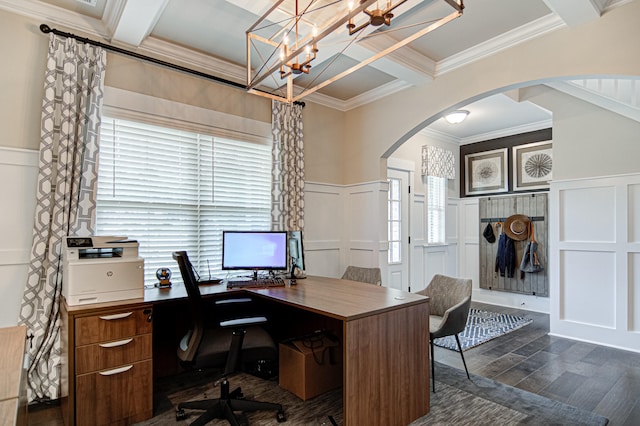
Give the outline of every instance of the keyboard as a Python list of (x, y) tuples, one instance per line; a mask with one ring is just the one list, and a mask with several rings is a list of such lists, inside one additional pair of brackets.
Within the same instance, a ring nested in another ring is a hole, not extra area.
[(260, 288), (281, 287), (285, 286), (285, 281), (281, 278), (263, 278), (265, 279), (251, 280), (231, 280), (227, 281), (227, 288)]

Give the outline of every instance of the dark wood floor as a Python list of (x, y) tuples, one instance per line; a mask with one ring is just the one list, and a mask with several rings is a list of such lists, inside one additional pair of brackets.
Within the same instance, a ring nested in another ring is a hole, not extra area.
[[(477, 303), (473, 302), (471, 307), (532, 318), (534, 323), (506, 335), (465, 351), (465, 357), (470, 373), (482, 376), (596, 413), (608, 418), (613, 426), (640, 425), (640, 354), (567, 339), (549, 336), (549, 315), (534, 312)], [(435, 347), (435, 359), (451, 366), (463, 369), (460, 353)]]
[[(566, 339), (549, 336), (549, 316), (545, 314), (473, 302), (471, 307), (533, 318), (533, 323), (506, 335), (465, 351), (465, 357), (470, 373), (494, 379), (507, 384), (608, 417), (612, 426), (640, 425), (640, 354)], [(32, 408), (29, 414), (29, 426), (59, 426), (63, 424), (59, 407), (43, 408)], [(462, 363), (459, 353), (436, 347), (435, 360), (462, 369)]]

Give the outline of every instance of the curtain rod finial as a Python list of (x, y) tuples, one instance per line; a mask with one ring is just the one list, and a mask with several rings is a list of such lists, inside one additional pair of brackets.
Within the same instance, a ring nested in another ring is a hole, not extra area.
[(49, 26), (45, 24), (41, 24), (39, 28), (44, 33), (48, 33), (52, 31), (52, 30)]

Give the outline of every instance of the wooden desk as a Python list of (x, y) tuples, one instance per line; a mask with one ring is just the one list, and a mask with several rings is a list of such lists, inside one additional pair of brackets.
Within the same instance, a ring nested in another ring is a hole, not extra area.
[(12, 327), (0, 328), (0, 341), (3, 345), (0, 349), (0, 390), (0, 425), (27, 425), (26, 373), (24, 369), (26, 334), (26, 326), (17, 326)]
[[(359, 425), (404, 426), (429, 412), (429, 311), (428, 298), (398, 290), (345, 280), (317, 277), (311, 277), (298, 281), (297, 285), (264, 289), (227, 290), (224, 285), (209, 285), (200, 287), (203, 297), (227, 294), (233, 292), (250, 294), (269, 303), (289, 306), (288, 312), (310, 313), (316, 316), (328, 318), (332, 323), (342, 325), (343, 355), (343, 381), (344, 425), (349, 426)], [(98, 311), (118, 309), (118, 305), (133, 305), (143, 311), (153, 305), (154, 316), (165, 302), (174, 302), (187, 298), (186, 290), (181, 284), (175, 283), (170, 289), (147, 288), (143, 299), (93, 306), (70, 307), (69, 312), (75, 319), (84, 316), (94, 316)], [(69, 342), (64, 346), (73, 351), (74, 345)], [(287, 317), (287, 322), (294, 324), (296, 319)], [(76, 367), (69, 365), (70, 377)], [(175, 346), (169, 349), (175, 354)], [(69, 364), (74, 363), (72, 356)]]
[(250, 290), (253, 294), (307, 311), (313, 312), (343, 321), (343, 385), (344, 425), (378, 425), (383, 426), (406, 425), (429, 412), (429, 311), (428, 298), (418, 295), (368, 284), (331, 278), (310, 277), (304, 280), (299, 280), (296, 286), (257, 290)]
[[(322, 277), (309, 277), (297, 281), (297, 285), (264, 289), (252, 289), (242, 290), (260, 298), (337, 320), (342, 323), (343, 352), (343, 393), (345, 425), (406, 425), (429, 412), (429, 305), (426, 297), (397, 290), (358, 282)], [(186, 298), (186, 291), (181, 284), (168, 289), (149, 289), (145, 291), (145, 300), (156, 303), (177, 298)], [(223, 285), (200, 286), (203, 296), (228, 292)]]

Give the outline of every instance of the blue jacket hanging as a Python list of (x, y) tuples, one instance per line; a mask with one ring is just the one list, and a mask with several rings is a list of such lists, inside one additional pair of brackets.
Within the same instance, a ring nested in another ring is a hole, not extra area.
[(514, 277), (517, 262), (516, 257), (515, 242), (502, 231), (499, 238), (497, 255), (496, 257), (495, 272), (499, 272), (501, 277), (505, 277), (505, 275), (509, 278)]

